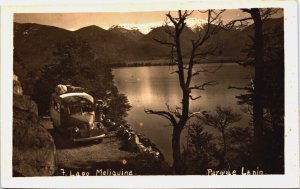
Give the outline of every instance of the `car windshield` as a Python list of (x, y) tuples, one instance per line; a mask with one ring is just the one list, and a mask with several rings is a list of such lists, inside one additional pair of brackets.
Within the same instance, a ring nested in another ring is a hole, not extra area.
[(93, 103), (92, 105), (91, 103), (84, 100), (82, 100), (76, 103), (69, 104), (70, 115), (71, 114), (81, 113), (88, 112), (92, 112), (94, 111), (93, 107)]
[(82, 107), (82, 112), (93, 112), (93, 106), (90, 104), (84, 104)]

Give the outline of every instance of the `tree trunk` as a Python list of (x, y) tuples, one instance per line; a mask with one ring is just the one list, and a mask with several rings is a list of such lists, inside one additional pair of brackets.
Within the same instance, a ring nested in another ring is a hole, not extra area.
[(222, 153), (219, 167), (222, 169), (223, 169), (225, 168), (226, 158), (227, 149), (226, 138), (224, 131), (222, 131), (223, 145), (223, 151)]
[(262, 168), (263, 154), (262, 156), (263, 148), (263, 139), (262, 141), (263, 135), (263, 101), (262, 97), (263, 89), (264, 64), (264, 42), (263, 37), (262, 22), (260, 14), (259, 9), (255, 8), (251, 10), (251, 15), (254, 21), (255, 39), (255, 66), (254, 90), (253, 99), (253, 114), (254, 136), (254, 154), (256, 166)]
[[(173, 125), (173, 135), (172, 140), (173, 160), (173, 168), (175, 173), (178, 174), (184, 174), (184, 170), (183, 163), (181, 158), (180, 141), (181, 132), (183, 129), (188, 119), (189, 113), (189, 96), (190, 92), (189, 91), (185, 85), (185, 83), (180, 80), (180, 82), (182, 90), (182, 110), (181, 115), (179, 121), (177, 125)], [(183, 71), (179, 71), (179, 78), (184, 78)], [(180, 69), (180, 65), (178, 68)]]
[(174, 127), (173, 132), (172, 141), (173, 159), (173, 169), (175, 174), (182, 174), (183, 172), (181, 157), (180, 140), (181, 130), (177, 128), (179, 127)]

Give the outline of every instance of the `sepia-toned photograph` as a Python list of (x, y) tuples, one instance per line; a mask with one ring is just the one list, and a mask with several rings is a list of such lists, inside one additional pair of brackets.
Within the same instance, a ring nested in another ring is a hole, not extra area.
[[(290, 78), (293, 74), (292, 59), (296, 60), (286, 42), (291, 40), (286, 34), (293, 32), (286, 27), (291, 24), (291, 13), (289, 8), (275, 4), (260, 6), (248, 6), (202, 6), (179, 6), (159, 8), (106, 9), (71, 9), (37, 8), (32, 10), (25, 8), (6, 9), (11, 20), (7, 30), (11, 32), (11, 44), (6, 44), (12, 56), (4, 60), (11, 61), (11, 76), (6, 82), (12, 86), (6, 89), (10, 92), (12, 101), (8, 112), (12, 114), (6, 123), (11, 119), (11, 133), (6, 135), (11, 137), (11, 143), (2, 154), (11, 148), (5, 159), (4, 167), (14, 181), (25, 178), (49, 178), (56, 179), (77, 177), (79, 182), (81, 178), (106, 179), (117, 178), (143, 178), (138, 176), (146, 176), (159, 179), (163, 176), (170, 176), (165, 180), (184, 177), (188, 179), (200, 178), (205, 179), (226, 177), (265, 178), (269, 176), (292, 177), (293, 169), (299, 165), (294, 160), (300, 151), (295, 149), (294, 154), (287, 156), (296, 146), (292, 146), (290, 136), (297, 131), (298, 123), (292, 123), (290, 111), (294, 111), (288, 91), (294, 87)], [(1, 102), (5, 104), (1, 89)], [(4, 110), (1, 106), (2, 118)], [(3, 47), (1, 53), (5, 54)]]
[(241, 174), (251, 175), (274, 174), (284, 174), (284, 10), (279, 8), (252, 8), (246, 9), (160, 11), (156, 12), (100, 13), (14, 13), (14, 61), (13, 65), (14, 77), (13, 118), (13, 176), (116, 175), (223, 175)]

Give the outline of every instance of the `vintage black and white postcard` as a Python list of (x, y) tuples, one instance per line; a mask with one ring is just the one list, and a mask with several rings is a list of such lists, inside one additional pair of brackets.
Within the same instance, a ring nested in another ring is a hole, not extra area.
[(293, 1), (197, 1), (184, 1), (106, 2), (95, 3), (51, 4), (3, 5), (1, 21), (1, 181), (4, 187), (181, 187), (296, 187), (299, 182), (299, 151), (298, 104), (297, 3)]

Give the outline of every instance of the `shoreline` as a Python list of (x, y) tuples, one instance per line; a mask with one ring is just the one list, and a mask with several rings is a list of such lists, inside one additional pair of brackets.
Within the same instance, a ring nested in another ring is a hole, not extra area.
[[(170, 63), (168, 59), (161, 59), (159, 60), (153, 60), (135, 61), (131, 61), (122, 63), (118, 63), (108, 64), (111, 68), (115, 68), (132, 67), (141, 67), (160, 66), (174, 66), (178, 64), (174, 63)], [(244, 57), (239, 57), (235, 58), (229, 57), (224, 57), (222, 58), (218, 58), (203, 60), (200, 62), (193, 64), (195, 65), (200, 64), (218, 64), (223, 63), (225, 64), (230, 63), (234, 63), (242, 61), (244, 61), (247, 59)], [(184, 65), (189, 65), (187, 64), (186, 64)], [(187, 62), (186, 60), (185, 62)]]

